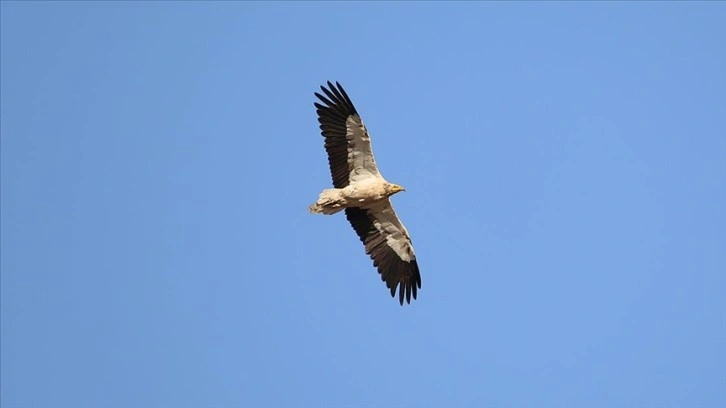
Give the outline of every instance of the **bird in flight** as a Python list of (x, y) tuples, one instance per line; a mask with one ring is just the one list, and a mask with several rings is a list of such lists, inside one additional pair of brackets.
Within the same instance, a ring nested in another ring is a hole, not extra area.
[(369, 133), (347, 93), (338, 82), (334, 85), (328, 80), (327, 87), (321, 86), (322, 94), (316, 92), (315, 96), (323, 103), (315, 103), (334, 188), (323, 190), (317, 201), (308, 208), (311, 213), (331, 215), (345, 209), (346, 217), (364, 245), (367, 252), (393, 297), (398, 289), (399, 304), (403, 305), (404, 297), (409, 304), (412, 296), (415, 300), (421, 285), (421, 277), (410, 237), (406, 229), (394, 211), (390, 199), (392, 195), (406, 190), (399, 185), (390, 183), (380, 174), (373, 155)]

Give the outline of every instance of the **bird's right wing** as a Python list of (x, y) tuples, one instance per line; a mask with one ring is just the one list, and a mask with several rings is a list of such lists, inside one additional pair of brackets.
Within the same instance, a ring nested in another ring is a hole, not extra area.
[(320, 87), (325, 96), (316, 92), (315, 94), (323, 104), (315, 103), (322, 136), (325, 138), (325, 146), (334, 187), (339, 188), (345, 187), (352, 183), (371, 177), (381, 177), (375, 162), (368, 132), (363, 122), (345, 91), (339, 83), (333, 84), (328, 80), (328, 88)]

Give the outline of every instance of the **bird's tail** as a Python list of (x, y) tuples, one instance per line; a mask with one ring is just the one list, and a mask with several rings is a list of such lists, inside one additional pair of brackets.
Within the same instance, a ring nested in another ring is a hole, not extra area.
[(322, 214), (329, 215), (334, 214), (344, 209), (343, 201), (340, 195), (340, 190), (336, 189), (329, 189), (323, 191), (320, 195), (319, 199), (316, 202), (309, 206), (309, 212), (316, 214)]
[(336, 213), (344, 209), (344, 207), (339, 205), (322, 205), (318, 202), (317, 202), (309, 206), (309, 212), (315, 214), (320, 214), (331, 215)]

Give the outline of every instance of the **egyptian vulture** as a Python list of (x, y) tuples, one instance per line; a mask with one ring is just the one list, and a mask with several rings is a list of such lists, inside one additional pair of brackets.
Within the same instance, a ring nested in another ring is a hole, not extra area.
[(380, 173), (375, 162), (368, 132), (362, 120), (344, 89), (337, 81), (335, 86), (328, 80), (328, 88), (321, 86), (324, 96), (316, 92), (315, 96), (323, 103), (314, 103), (328, 158), (334, 189), (324, 189), (316, 202), (309, 207), (310, 213), (334, 214), (344, 209), (348, 220), (364, 245), (365, 249), (394, 297), (398, 287), (399, 301), (403, 306), (404, 296), (408, 304), (412, 296), (416, 300), (418, 290), (421, 286), (421, 279), (413, 247), (408, 232), (395, 213), (389, 197), (401, 191), (405, 191), (403, 187), (387, 182)]

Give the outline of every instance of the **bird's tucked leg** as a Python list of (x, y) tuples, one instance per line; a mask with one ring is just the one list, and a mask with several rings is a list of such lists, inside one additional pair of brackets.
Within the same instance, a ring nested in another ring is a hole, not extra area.
[(329, 215), (337, 213), (345, 208), (345, 200), (342, 196), (341, 189), (325, 189), (320, 195), (317, 201), (308, 208), (311, 213), (315, 213)]

